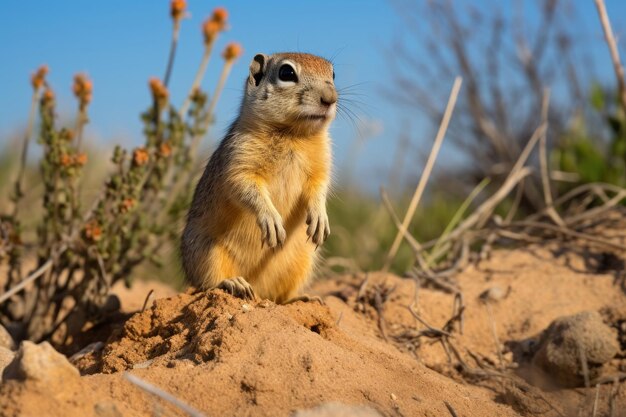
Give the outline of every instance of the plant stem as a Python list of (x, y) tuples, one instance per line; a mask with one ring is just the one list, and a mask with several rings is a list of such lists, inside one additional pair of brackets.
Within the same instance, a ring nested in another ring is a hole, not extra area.
[[(234, 62), (233, 60), (226, 60), (223, 67), (218, 83), (207, 109), (205, 124), (206, 131), (208, 131), (208, 127), (213, 117), (213, 113), (232, 67)], [(202, 134), (198, 134), (193, 137), (190, 147), (190, 153), (191, 163), (195, 162), (198, 147), (202, 138), (206, 133)]]
[(226, 60), (224, 65), (216, 88), (209, 104), (207, 113), (209, 118), (207, 120), (207, 124), (209, 123), (215, 109), (218, 100), (225, 85), (227, 79), (233, 66), (234, 60)]
[(79, 107), (75, 125), (76, 141), (76, 149), (77, 153), (80, 153), (82, 146), (82, 139), (84, 127), (86, 123), (87, 116), (84, 108)]
[(173, 30), (172, 39), (169, 56), (165, 74), (163, 83), (166, 88), (168, 86), (172, 71), (175, 58), (178, 41), (180, 28), (180, 24), (179, 20), (174, 22)]
[[(81, 179), (79, 175), (78, 177), (69, 180), (71, 199), (72, 220), (70, 222), (70, 232), (72, 235), (80, 220), (80, 215), (79, 210), (80, 210), (81, 188)], [(76, 142), (76, 157), (80, 154), (82, 146), (82, 139), (84, 127), (87, 121), (86, 107), (79, 105), (75, 126)]]
[(17, 178), (15, 184), (15, 200), (14, 204), (13, 217), (17, 216), (19, 202), (22, 196), (22, 183), (26, 168), (28, 151), (30, 139), (34, 123), (37, 108), (38, 94), (38, 90), (34, 90), (31, 101), (31, 107), (24, 139), (20, 161), (20, 165)]
[(210, 42), (205, 46), (205, 50), (199, 67), (197, 71), (193, 82), (189, 92), (182, 105), (179, 112), (181, 119), (184, 119), (185, 114), (189, 108), (192, 96), (199, 87), (203, 79), (209, 62), (214, 42)]

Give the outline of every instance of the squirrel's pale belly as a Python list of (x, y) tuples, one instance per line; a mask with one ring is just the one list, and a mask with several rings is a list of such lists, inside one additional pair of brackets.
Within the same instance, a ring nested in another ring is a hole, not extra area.
[(304, 211), (305, 207), (301, 207), (305, 202), (303, 199), (303, 194), (306, 177), (305, 173), (298, 159), (293, 158), (272, 176), (272, 180), (268, 184), (268, 189), (271, 199), (279, 213), (284, 217), (292, 214), (298, 208)]

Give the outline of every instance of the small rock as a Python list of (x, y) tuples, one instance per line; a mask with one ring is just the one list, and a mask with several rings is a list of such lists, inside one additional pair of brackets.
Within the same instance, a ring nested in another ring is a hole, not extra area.
[(12, 362), (4, 369), (2, 377), (3, 381), (12, 380), (29, 380), (47, 383), (54, 383), (65, 382), (71, 378), (79, 378), (79, 373), (78, 369), (71, 365), (67, 358), (58, 352), (47, 342), (43, 342), (37, 345), (29, 341), (23, 341)]
[(0, 347), (3, 347), (8, 349), (13, 350), (15, 349), (15, 345), (14, 341), (12, 337), (6, 329), (5, 327), (0, 324)]
[(355, 406), (336, 403), (326, 403), (311, 409), (296, 411), (293, 415), (293, 417), (383, 417), (380, 413), (372, 408), (365, 406)]
[(506, 292), (502, 287), (498, 286), (493, 286), (484, 291), (479, 295), (479, 299), (484, 302), (496, 302), (506, 298), (510, 290), (510, 286)]
[(247, 304), (243, 304), (242, 306), (242, 310), (245, 312), (247, 312), (251, 311), (252, 308)]
[(582, 358), (584, 358), (587, 365), (589, 379), (593, 380), (601, 375), (603, 364), (611, 360), (618, 352), (618, 346), (615, 334), (602, 320), (600, 314), (594, 311), (589, 311), (555, 319), (543, 333), (532, 361), (532, 365), (542, 370), (561, 386), (569, 387), (584, 386), (584, 375)]
[(391, 393), (390, 396), (392, 401), (396, 401), (397, 400), (397, 396), (393, 393)]
[(15, 353), (9, 349), (0, 346), (0, 375), (6, 367), (11, 363), (15, 356)]
[(95, 415), (99, 417), (123, 417), (122, 414), (114, 403), (109, 401), (103, 401), (95, 404), (94, 409)]

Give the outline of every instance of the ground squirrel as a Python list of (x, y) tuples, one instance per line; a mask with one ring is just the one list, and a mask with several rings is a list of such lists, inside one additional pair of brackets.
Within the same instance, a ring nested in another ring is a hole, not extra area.
[(328, 129), (336, 113), (337, 92), (334, 85), (334, 72), (331, 62), (313, 55), (301, 53), (280, 53), (271, 55), (257, 54), (252, 60), (239, 115), (210, 159), (196, 188), (181, 242), (182, 263), (188, 282), (203, 289), (220, 288), (240, 297), (250, 298), (256, 295), (281, 303), (300, 298), (300, 291), (311, 275), (317, 256), (316, 248), (324, 242), (330, 232), (326, 206), (331, 164), (331, 146)]

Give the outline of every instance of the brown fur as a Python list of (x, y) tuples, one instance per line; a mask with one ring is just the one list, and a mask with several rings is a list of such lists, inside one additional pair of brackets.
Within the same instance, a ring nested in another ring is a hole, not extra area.
[[(309, 278), (317, 257), (315, 250), (325, 239), (329, 231), (325, 205), (330, 173), (331, 155), (328, 127), (334, 117), (337, 95), (334, 87), (332, 64), (314, 55), (289, 53), (267, 56), (258, 54), (252, 62), (240, 114), (211, 158), (197, 186), (182, 239), (181, 250), (184, 269), (189, 283), (206, 289), (216, 287), (224, 280), (243, 276), (259, 296), (281, 303), (297, 296)], [(285, 63), (296, 67), (298, 81), (292, 85), (278, 80), (278, 70)], [(309, 118), (324, 113), (324, 118)]]

